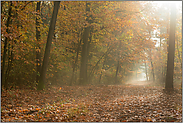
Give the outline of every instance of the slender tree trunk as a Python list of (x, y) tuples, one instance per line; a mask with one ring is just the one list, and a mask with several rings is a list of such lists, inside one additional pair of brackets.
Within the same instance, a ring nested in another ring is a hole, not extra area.
[[(88, 41), (87, 52), (87, 56), (88, 57), (87, 60), (88, 58), (87, 63), (88, 64), (88, 62), (91, 58), (92, 57), (89, 58), (90, 49), (92, 40), (92, 36), (93, 28), (91, 28), (90, 30), (89, 43)], [(87, 79), (88, 79), (87, 83), (88, 81), (88, 84), (90, 84), (92, 80), (92, 77), (91, 79), (89, 75)], [(87, 66), (87, 71), (88, 69), (88, 65)]]
[(154, 66), (152, 62), (152, 58), (151, 49), (150, 50), (150, 59), (152, 71), (151, 70), (152, 74), (153, 82), (155, 82), (155, 77), (154, 70)]
[(147, 63), (145, 61), (145, 67), (146, 79), (148, 82), (148, 78), (147, 67)]
[(36, 81), (38, 84), (40, 75), (41, 67), (41, 57), (40, 50), (41, 50), (40, 46), (39, 42), (40, 44), (40, 15), (39, 17), (40, 13), (40, 6), (41, 2), (39, 2), (41, 1), (37, 2), (37, 6), (36, 10), (37, 14), (36, 21), (36, 37), (37, 41), (36, 54), (36, 64), (37, 70), (36, 74), (37, 73), (36, 77)]
[(154, 67), (152, 60), (151, 48), (150, 50), (150, 59), (152, 71), (153, 82), (155, 82), (155, 78)]
[(7, 54), (8, 59), (7, 70), (6, 68), (5, 75), (4, 74), (5, 78), (4, 78), (6, 83), (5, 82), (5, 87), (8, 87), (8, 80), (7, 82), (8, 75), (10, 64), (10, 59), (11, 53), (10, 55), (10, 50), (11, 46), (9, 41), (8, 45), (7, 50), (8, 48), (7, 52), (8, 56)]
[(178, 45), (179, 47), (179, 43), (177, 39), (177, 45), (178, 57), (179, 61), (181, 65), (181, 69), (182, 67), (182, 61), (179, 49)]
[[(82, 40), (81, 39), (78, 43), (78, 45), (76, 53), (75, 61), (73, 66), (73, 70), (70, 82), (69, 86), (70, 85), (71, 86), (73, 82), (75, 72), (75, 68), (76, 68), (79, 54), (81, 43)], [(78, 34), (78, 36), (79, 36), (79, 35)]]
[(167, 69), (166, 80), (165, 85), (165, 89), (168, 90), (172, 90), (173, 88), (173, 80), (174, 66), (174, 62), (175, 46), (175, 35), (176, 19), (176, 8), (175, 3), (172, 3), (171, 8), (170, 26), (169, 42), (168, 49), (168, 54)]
[[(154, 74), (155, 69), (154, 71), (154, 66), (152, 61), (152, 57), (151, 48), (149, 48), (149, 56), (151, 64), (152, 72), (153, 83), (154, 81), (155, 83), (155, 72)], [(150, 35), (150, 31), (149, 29), (149, 33)], [(149, 39), (150, 41), (150, 38)]]
[(118, 77), (117, 77), (119, 69), (119, 60), (118, 58), (116, 71), (115, 78), (115, 84), (119, 83), (118, 82)]
[[(1, 78), (2, 76), (1, 81), (3, 86), (4, 84), (5, 88), (7, 88), (7, 84), (5, 80), (5, 63), (7, 55), (6, 52), (7, 54), (7, 50), (8, 38), (6, 37), (5, 36), (4, 49), (3, 55), (2, 58), (3, 56), (2, 60), (3, 58), (1, 73)], [(11, 18), (12, 14), (11, 16), (12, 10), (12, 1), (11, 1), (8, 13), (8, 17), (7, 21), (6, 26), (7, 27), (6, 32), (9, 33), (9, 29), (8, 28), (10, 24), (11, 20)]]
[(120, 56), (118, 55), (120, 55), (119, 51), (120, 53), (121, 42), (120, 40), (119, 45), (117, 51), (118, 52), (117, 56), (118, 54), (117, 58), (118, 57), (116, 69), (115, 80), (115, 84), (119, 83), (118, 82), (118, 77), (117, 77), (120, 65)]
[(58, 11), (60, 5), (60, 1), (55, 1), (54, 4), (54, 8), (51, 20), (48, 34), (46, 48), (45, 47), (45, 52), (43, 62), (41, 71), (40, 80), (38, 84), (38, 88), (36, 89), (40, 90), (44, 89), (45, 85), (46, 74), (49, 60), (49, 58), (51, 47), (52, 40), (54, 33), (56, 22)]
[[(101, 83), (101, 79), (102, 79), (103, 72), (104, 71), (101, 71), (99, 79), (99, 85)], [(104, 64), (103, 65), (102, 70), (103, 70)]]
[(101, 81), (103, 73), (103, 69), (105, 68), (104, 65), (105, 65), (107, 56), (105, 56), (104, 61), (102, 66), (102, 70), (100, 74), (99, 81), (99, 85), (101, 82)]
[(151, 61), (151, 65), (152, 69), (153, 81), (154, 83), (155, 81), (155, 75), (154, 70), (154, 66), (152, 62), (152, 58)]
[(160, 57), (159, 55), (160, 61), (160, 66), (161, 64), (160, 71), (160, 83), (163, 83), (163, 75), (164, 77), (163, 72), (163, 67), (164, 67), (162, 59), (161, 48), (162, 46), (161, 45), (162, 39), (160, 37), (160, 51), (159, 49), (160, 55), (159, 53)]
[(6, 83), (5, 84), (6, 88), (8, 86), (8, 82), (10, 74), (10, 70), (12, 69), (13, 55), (13, 39), (12, 42), (12, 47), (9, 42), (8, 51), (8, 64), (7, 69), (5, 75), (6, 78), (5, 79)]

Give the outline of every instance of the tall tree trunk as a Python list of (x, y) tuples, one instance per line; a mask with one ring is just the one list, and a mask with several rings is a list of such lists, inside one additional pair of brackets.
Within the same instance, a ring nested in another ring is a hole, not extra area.
[(165, 85), (165, 89), (168, 90), (172, 90), (173, 88), (173, 78), (174, 66), (174, 62), (175, 46), (175, 35), (176, 19), (176, 8), (175, 3), (172, 3), (171, 10), (170, 25), (169, 43), (168, 48), (168, 54), (167, 69), (166, 80)]
[(87, 53), (88, 39), (89, 37), (90, 27), (86, 27), (84, 32), (83, 35), (83, 42), (81, 56), (81, 60), (80, 75), (80, 85), (88, 83), (87, 82), (87, 59), (88, 61)]
[(41, 71), (40, 80), (38, 84), (38, 88), (36, 89), (40, 90), (44, 89), (45, 85), (45, 79), (48, 65), (50, 52), (52, 40), (54, 33), (56, 22), (58, 11), (60, 5), (60, 1), (55, 1), (54, 4), (54, 8), (51, 20), (48, 34), (46, 48), (45, 47), (45, 52), (43, 62)]
[(39, 81), (40, 74), (41, 68), (41, 56), (40, 52), (41, 48), (40, 50), (40, 43), (39, 45), (40, 41), (40, 6), (41, 2), (39, 2), (41, 1), (37, 2), (37, 6), (36, 10), (37, 14), (36, 21), (36, 37), (37, 41), (36, 52), (36, 65), (37, 69), (36, 74), (37, 72), (36, 77), (36, 83), (40, 82)]
[[(7, 51), (8, 38), (6, 37), (5, 36), (4, 49), (3, 55), (2, 58), (3, 56), (2, 60), (3, 58), (1, 73), (1, 78), (2, 76), (1, 81), (3, 86), (4, 84), (5, 88), (7, 88), (7, 84), (5, 80), (5, 63), (7, 55), (6, 53)], [(12, 0), (9, 7), (8, 16), (7, 23), (6, 24), (6, 28), (7, 26), (6, 32), (9, 33), (9, 29), (8, 28), (10, 24), (11, 20), (12, 13), (11, 15), (12, 11)]]
[[(90, 25), (86, 27), (85, 27), (83, 35), (83, 42), (81, 56), (81, 61), (80, 72), (80, 76), (79, 83), (80, 85), (84, 85), (87, 84), (87, 67), (88, 55), (87, 57), (88, 51), (87, 52), (88, 48), (88, 42), (90, 31), (90, 27), (91, 29)], [(90, 11), (90, 6), (89, 8), (90, 3), (86, 2), (86, 13)], [(89, 20), (89, 15), (86, 20), (90, 23), (91, 23), (91, 20)]]

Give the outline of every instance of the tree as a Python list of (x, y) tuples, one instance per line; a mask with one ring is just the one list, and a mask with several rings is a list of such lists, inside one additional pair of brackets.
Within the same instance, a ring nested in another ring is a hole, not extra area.
[(37, 8), (36, 9), (37, 13), (36, 22), (36, 37), (37, 41), (36, 54), (36, 64), (37, 70), (36, 74), (37, 72), (36, 80), (37, 84), (39, 81), (41, 66), (41, 61), (40, 46), (40, 15), (39, 17), (40, 13), (40, 6), (41, 2), (39, 0), (37, 3)]
[[(161, 19), (162, 15), (156, 15), (160, 12), (156, 4), (154, 7), (148, 7), (148, 2), (129, 1), (115, 2), (105, 2), (101, 1), (95, 2), (83, 2), (63, 1), (59, 3), (61, 11), (58, 12), (54, 34), (54, 38), (52, 40), (49, 58), (49, 65), (47, 66), (46, 77), (46, 81), (52, 84), (66, 85), (83, 84), (115, 84), (119, 84), (128, 80), (133, 73), (133, 71), (137, 69), (142, 62), (143, 58), (146, 62), (148, 76), (153, 75), (156, 81), (160, 79), (162, 73), (165, 79), (166, 74), (167, 50), (167, 33), (162, 35), (161, 46), (158, 51), (154, 41), (148, 38), (150, 35), (147, 28), (148, 24), (151, 25), (150, 31), (157, 30), (157, 28), (166, 27), (165, 22), (170, 19)], [(39, 71), (43, 62), (45, 48), (48, 36), (49, 27), (54, 7), (54, 2), (45, 1), (41, 3), (41, 8), (38, 2), (29, 2), (13, 1), (10, 22), (8, 27), (7, 23), (9, 15), (8, 13), (11, 1), (9, 2), (2, 2), (1, 37), (1, 59), (4, 82), (8, 83), (8, 87), (13, 86), (19, 86), (23, 87), (27, 86), (31, 87), (35, 87), (40, 79), (41, 70)], [(181, 79), (181, 55), (182, 51), (181, 38), (181, 30), (177, 31), (181, 26), (181, 20), (176, 23), (177, 27), (175, 41), (175, 54), (174, 79)], [(163, 15), (166, 15), (167, 6), (159, 7), (159, 8), (163, 8)], [(147, 10), (147, 12), (145, 8), (151, 8)], [(151, 50), (151, 54), (147, 51)], [(161, 60), (159, 55), (159, 54), (161, 54)], [(161, 66), (163, 69), (159, 70)], [(153, 73), (151, 68), (153, 68)]]
[(173, 88), (173, 80), (174, 66), (174, 62), (175, 46), (175, 35), (176, 19), (176, 8), (175, 3), (172, 3), (171, 10), (170, 25), (169, 41), (168, 44), (169, 44), (168, 47), (168, 53), (167, 68), (167, 72), (166, 76), (165, 89), (168, 90), (172, 90)]
[[(90, 26), (86, 26), (84, 30), (83, 37), (83, 42), (81, 55), (81, 59), (80, 74), (80, 82), (78, 83), (82, 84), (86, 84), (87, 82), (87, 68), (88, 54), (88, 50), (89, 42), (88, 42), (90, 31), (91, 26), (89, 25)], [(90, 3), (88, 2), (86, 2), (86, 12), (89, 12), (90, 10), (90, 6), (89, 8)], [(91, 20), (89, 20), (89, 15), (86, 20), (89, 22), (87, 23), (91, 23)]]
[[(73, 80), (75, 75), (75, 71), (77, 64), (79, 53), (82, 39), (81, 38), (79, 42), (78, 40), (78, 46), (77, 47), (75, 60), (73, 64), (73, 71), (71, 76), (70, 85), (69, 83), (70, 87), (73, 83)], [(79, 38), (79, 33), (78, 36)]]
[[(4, 87), (7, 88), (7, 82), (4, 80), (6, 79), (5, 76), (5, 63), (7, 55), (6, 53), (7, 53), (8, 38), (9, 37), (5, 37), (4, 46), (3, 60), (2, 64), (1, 75), (2, 78), (1, 79), (2, 85), (6, 86)], [(6, 24), (6, 29), (7, 27), (6, 32), (9, 33), (9, 26), (11, 22), (12, 12), (12, 0), (9, 7), (8, 16), (8, 18)]]
[(39, 81), (37, 89), (40, 90), (44, 89), (45, 85), (45, 78), (47, 70), (49, 60), (50, 48), (51, 50), (52, 36), (53, 38), (56, 22), (57, 16), (60, 3), (60, 1), (56, 1), (55, 3), (54, 1), (54, 8), (51, 20), (48, 34), (46, 48), (45, 47), (45, 52), (42, 66), (40, 78), (40, 81)]

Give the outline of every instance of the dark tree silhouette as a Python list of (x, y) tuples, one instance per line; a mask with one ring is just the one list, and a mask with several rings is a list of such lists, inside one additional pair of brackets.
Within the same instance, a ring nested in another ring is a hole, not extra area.
[[(2, 76), (1, 80), (3, 87), (4, 85), (6, 89), (8, 85), (6, 81), (5, 80), (6, 76), (5, 78), (5, 62), (7, 55), (7, 49), (8, 41), (8, 37), (5, 37), (4, 46), (3, 58), (1, 59), (3, 59), (1, 73), (1, 78)], [(9, 7), (8, 14), (8, 18), (6, 24), (6, 28), (7, 26), (6, 32), (9, 33), (9, 28), (8, 28), (11, 22), (12, 12), (12, 2), (11, 2)]]
[(60, 1), (56, 1), (55, 3), (54, 1), (54, 8), (51, 21), (50, 24), (48, 35), (47, 39), (47, 43), (46, 45), (44, 57), (41, 71), (40, 80), (38, 84), (38, 88), (36, 89), (40, 90), (44, 89), (45, 85), (45, 78), (48, 65), (50, 52), (52, 40), (52, 36), (53, 38), (56, 22), (57, 16), (60, 3)]
[[(88, 56), (87, 58), (89, 45), (88, 43), (89, 43), (88, 41), (91, 27), (90, 26), (86, 26), (88, 27), (85, 27), (83, 35), (83, 42), (81, 55), (81, 59), (80, 74), (80, 78), (79, 83), (80, 85), (85, 84), (87, 84), (87, 68)], [(89, 8), (90, 3), (86, 2), (86, 12), (89, 12), (90, 10), (90, 6)], [(90, 23), (92, 22), (89, 21), (89, 17), (88, 16), (86, 20)]]
[(39, 81), (41, 66), (40, 62), (41, 64), (40, 46), (39, 44), (40, 40), (40, 24), (39, 19), (40, 21), (40, 15), (39, 17), (40, 13), (40, 6), (41, 2), (39, 2), (41, 1), (37, 2), (37, 8), (36, 9), (38, 17), (37, 15), (36, 20), (36, 37), (37, 41), (36, 54), (36, 61), (37, 73), (36, 80), (37, 84)]

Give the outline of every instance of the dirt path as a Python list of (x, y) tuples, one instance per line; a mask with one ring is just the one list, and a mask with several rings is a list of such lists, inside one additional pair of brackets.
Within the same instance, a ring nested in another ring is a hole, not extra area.
[(174, 93), (169, 95), (164, 93), (160, 87), (147, 86), (145, 82), (141, 82), (138, 86), (131, 83), (133, 85), (109, 86), (75, 86), (53, 87), (43, 92), (38, 92), (34, 90), (12, 90), (7, 91), (3, 90), (1, 98), (1, 121), (19, 121), (30, 122), (34, 121), (57, 122), (83, 122), (81, 121), (88, 122), (135, 122), (166, 122), (170, 121), (177, 122), (182, 122), (182, 109), (181, 105), (182, 97), (180, 93)]
[(151, 81), (130, 81), (125, 83), (126, 85), (130, 85), (137, 86), (138, 85), (142, 86), (153, 85), (153, 82)]

